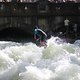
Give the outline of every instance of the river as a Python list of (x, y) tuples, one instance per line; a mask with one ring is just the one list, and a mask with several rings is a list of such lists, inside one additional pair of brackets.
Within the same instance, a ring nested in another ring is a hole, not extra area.
[(64, 41), (57, 37), (51, 37), (51, 38), (47, 40), (47, 46), (46, 48), (42, 47), (39, 47), (34, 44), (35, 43), (29, 42), (21, 43), (9, 41), (0, 41), (0, 80), (80, 80), (80, 46), (78, 42), (74, 44), (70, 44), (70, 43)]

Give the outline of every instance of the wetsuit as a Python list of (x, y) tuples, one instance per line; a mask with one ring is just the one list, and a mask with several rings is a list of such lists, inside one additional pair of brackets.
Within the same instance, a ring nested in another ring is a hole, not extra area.
[(40, 29), (35, 29), (34, 33), (34, 37), (36, 40), (36, 44), (44, 42), (46, 42), (47, 34), (43, 31)]

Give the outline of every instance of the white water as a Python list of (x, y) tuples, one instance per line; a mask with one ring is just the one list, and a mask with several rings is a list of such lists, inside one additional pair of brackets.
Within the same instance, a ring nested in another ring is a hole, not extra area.
[(53, 37), (47, 41), (47, 46), (48, 44), (47, 48), (45, 48), (41, 47), (41, 48), (36, 46), (35, 44), (31, 43), (24, 43), (26, 44), (12, 42), (0, 41), (0, 80), (80, 80), (80, 47), (78, 45), (79, 45), (77, 41), (78, 46), (77, 44), (76, 46), (76, 42), (75, 44), (66, 43), (62, 41), (62, 40), (58, 38)]

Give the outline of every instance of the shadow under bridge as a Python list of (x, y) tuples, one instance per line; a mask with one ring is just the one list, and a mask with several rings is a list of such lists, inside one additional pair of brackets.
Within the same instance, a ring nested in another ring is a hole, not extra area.
[(28, 39), (33, 37), (33, 25), (28, 24), (24, 23), (19, 24), (15, 25), (17, 24), (12, 25), (11, 23), (3, 23), (5, 24), (1, 24), (0, 27), (0, 39), (4, 38), (5, 39), (10, 39), (8, 40), (13, 39)]

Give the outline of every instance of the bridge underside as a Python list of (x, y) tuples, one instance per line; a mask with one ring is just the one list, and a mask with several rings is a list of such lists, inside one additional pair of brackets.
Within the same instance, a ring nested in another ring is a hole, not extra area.
[(32, 35), (26, 32), (26, 31), (16, 27), (11, 27), (13, 28), (7, 27), (9, 28), (5, 28), (0, 31), (0, 40), (14, 41), (19, 41), (17, 42), (21, 41), (25, 41), (28, 40), (32, 38)]
[[(53, 34), (57, 32), (62, 32), (69, 36), (68, 37), (74, 38), (75, 37), (76, 38), (74, 35), (72, 35), (72, 34), (74, 34), (73, 32), (75, 31), (73, 31), (73, 27), (75, 24), (77, 24), (77, 30), (76, 33), (78, 38), (80, 38), (80, 31), (79, 30), (80, 30), (80, 3), (50, 3), (49, 1), (48, 3), (45, 3), (45, 6), (43, 2), (42, 3), (41, 2), (39, 3), (39, 2), (35, 2), (35, 3), (11, 3), (10, 1), (9, 3), (6, 2), (4, 3), (4, 2), (2, 2), (0, 3), (0, 35), (1, 37), (11, 36), (11, 37), (14, 37), (17, 38), (23, 36), (24, 37), (25, 36), (25, 37), (33, 36), (33, 29), (34, 29), (34, 26), (38, 25), (43, 30), (47, 32), (50, 32), (50, 31), (53, 32)], [(68, 29), (68, 31), (65, 29), (65, 26), (64, 26), (64, 21), (66, 18), (69, 19), (70, 23), (69, 27), (70, 29)], [(65, 33), (67, 31), (67, 33)], [(71, 36), (69, 34), (71, 34)], [(44, 1), (44, 0), (41, 0)], [(66, 34), (69, 33), (69, 34)], [(72, 33), (71, 33), (72, 32)], [(65, 35), (64, 36), (65, 36)]]

